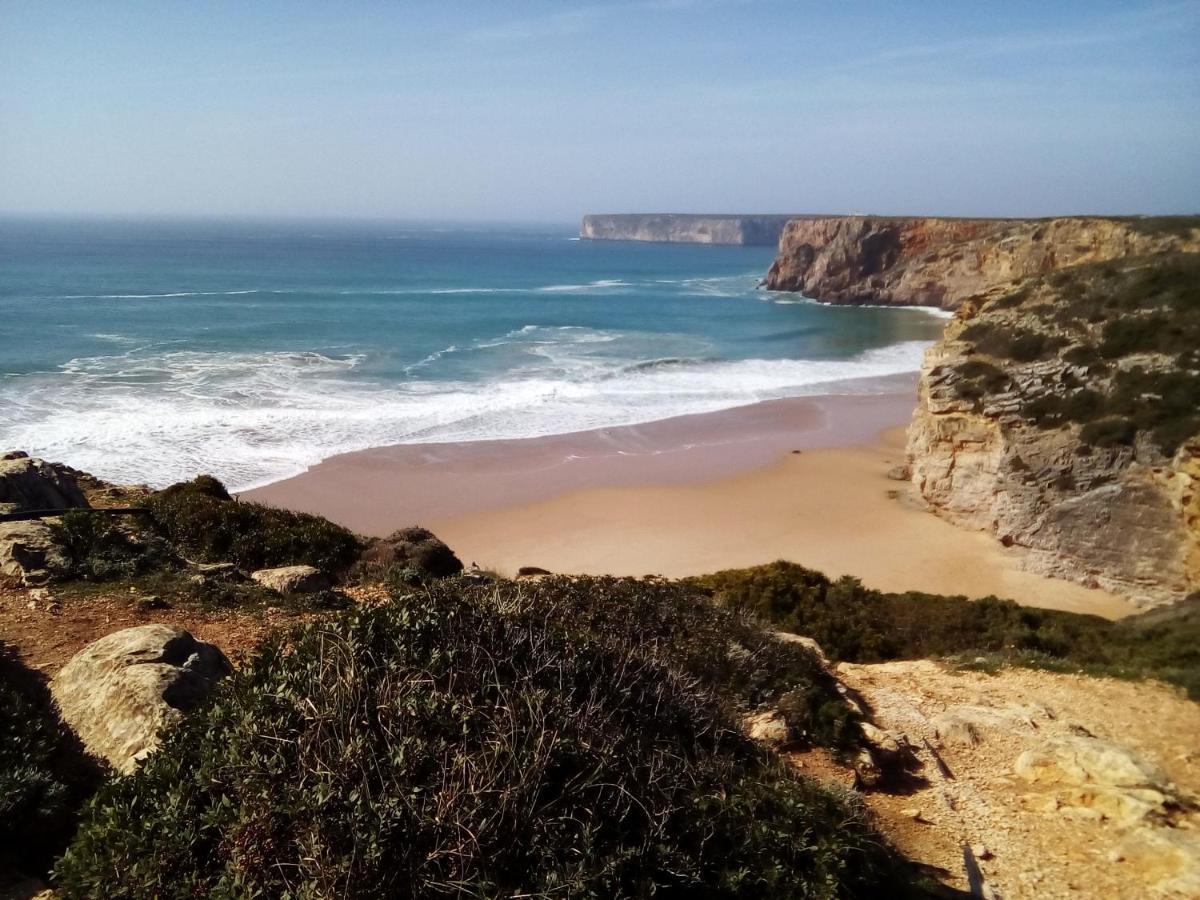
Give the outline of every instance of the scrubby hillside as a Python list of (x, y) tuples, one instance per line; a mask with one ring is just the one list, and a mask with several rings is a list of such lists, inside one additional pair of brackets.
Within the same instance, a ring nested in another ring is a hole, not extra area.
[(214, 703), (176, 731), (138, 777), (110, 783), (87, 810), (78, 837), (56, 872), (63, 896), (325, 896), (863, 897), (904, 895), (912, 875), (868, 824), (855, 800), (790, 774), (741, 734), (737, 717), (763, 703), (778, 704), (814, 739), (845, 740), (830, 678), (805, 649), (775, 639), (673, 585), (633, 581), (556, 579), (529, 588), (511, 583), (474, 589), (450, 583), (308, 628), (269, 643), (217, 695)]

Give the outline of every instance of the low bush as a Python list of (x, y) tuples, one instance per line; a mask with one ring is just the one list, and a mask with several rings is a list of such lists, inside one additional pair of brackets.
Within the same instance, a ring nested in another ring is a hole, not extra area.
[(335, 576), (345, 571), (357, 558), (362, 548), (358, 538), (346, 529), (320, 517), (231, 499), (221, 483), (207, 475), (193, 481), (179, 483), (153, 495), (148, 502), (156, 523), (178, 552), (197, 561), (208, 562), (230, 561), (246, 570), (307, 563)]
[(214, 700), (172, 733), (138, 776), (110, 783), (90, 805), (77, 838), (55, 871), (64, 897), (327, 896), (356, 897), (500, 896), (641, 897), (866, 897), (907, 895), (912, 874), (871, 828), (860, 805), (848, 796), (796, 777), (738, 732), (731, 702), (776, 690), (766, 647), (796, 648), (763, 635), (731, 611), (717, 612), (705, 628), (707, 602), (682, 586), (608, 579), (548, 579), (531, 588), (509, 582), (471, 589), (454, 580), (276, 638), (217, 690)]
[(85, 509), (67, 511), (53, 527), (58, 541), (71, 558), (74, 577), (90, 581), (103, 581), (134, 578), (155, 571), (180, 567), (180, 562), (167, 543), (151, 529), (141, 527), (130, 517), (124, 522), (106, 513)]
[(25, 667), (8, 646), (0, 642), (0, 860), (28, 875), (44, 875), (54, 856), (63, 851), (73, 831), (76, 811), (98, 779), (98, 771), (84, 758), (75, 739), (59, 720), (42, 677)]
[(1068, 666), (1127, 677), (1156, 677), (1185, 687), (1193, 698), (1200, 699), (1200, 593), (1171, 608), (1113, 622), (1098, 617), (1026, 607), (992, 597), (975, 600), (914, 592), (899, 594), (871, 590), (852, 578), (832, 579), (792, 563), (780, 562), (749, 569), (724, 571), (690, 581), (730, 608), (753, 612), (788, 630), (815, 638), (833, 659), (860, 662), (937, 657), (1001, 654), (1015, 662), (1052, 659)]

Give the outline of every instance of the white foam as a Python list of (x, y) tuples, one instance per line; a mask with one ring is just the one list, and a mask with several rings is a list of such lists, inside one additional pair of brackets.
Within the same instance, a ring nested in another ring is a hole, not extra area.
[[(665, 338), (574, 327), (527, 326), (476, 348), (499, 347), (517, 362), (487, 382), (416, 380), (381, 385), (358, 376), (363, 358), (302, 351), (251, 353), (133, 350), (122, 354), (73, 359), (58, 371), (8, 379), (0, 389), (0, 407), (6, 408), (0, 443), (69, 463), (113, 480), (161, 485), (210, 471), (238, 490), (291, 475), (333, 454), (388, 444), (530, 437), (639, 423), (685, 414), (716, 411), (768, 399), (826, 392), (869, 390), (860, 380), (917, 370), (926, 342), (907, 342), (869, 351), (849, 360), (705, 360), (701, 343), (679, 345), (689, 352), (670, 358), (655, 356)], [(460, 351), (453, 345), (430, 356)]]

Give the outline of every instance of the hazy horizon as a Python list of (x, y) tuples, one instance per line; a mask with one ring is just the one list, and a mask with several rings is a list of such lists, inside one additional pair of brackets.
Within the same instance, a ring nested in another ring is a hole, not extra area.
[(569, 224), (588, 212), (845, 213), (993, 216), (1184, 214), (1200, 212), (1200, 2), (1018, 2), (987, 8), (935, 2), (914, 9), (879, 3), (834, 10), (822, 4), (731, 0), (633, 0), (619, 3), (377, 4), (343, 11), (317, 4), (194, 5), (112, 4), (0, 5), (0, 215), (23, 216)]

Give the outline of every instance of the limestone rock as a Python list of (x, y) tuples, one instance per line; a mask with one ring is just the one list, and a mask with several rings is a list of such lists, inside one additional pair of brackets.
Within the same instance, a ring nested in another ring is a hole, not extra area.
[(750, 715), (746, 718), (744, 724), (746, 734), (753, 740), (772, 746), (782, 746), (793, 742), (796, 738), (794, 731), (787, 723), (783, 715), (777, 711), (769, 710)]
[(779, 241), (779, 253), (764, 282), (771, 290), (797, 291), (826, 302), (856, 304), (928, 305), (955, 310), (968, 298), (997, 285), (1075, 265), (1195, 245), (1199, 238), (1148, 234), (1138, 230), (1134, 223), (1104, 218), (1078, 217), (1043, 220), (988, 220), (848, 216), (817, 218), (798, 218), (788, 222)]
[(43, 585), (53, 579), (68, 576), (71, 566), (71, 560), (63, 548), (57, 543), (53, 529), (56, 519), (43, 519), (12, 522), (0, 522), (0, 579), (8, 580), (27, 587)]
[(0, 461), (0, 513), (6, 513), (36, 510), (53, 510), (73, 508), (86, 508), (89, 504), (68, 467), (34, 458), (17, 451), (6, 453)]
[(65, 722), (74, 730), (90, 753), (108, 761), (118, 772), (129, 773), (158, 745), (162, 731), (180, 722), (187, 712), (208, 696), (217, 682), (231, 671), (230, 663), (216, 646), (198, 641), (188, 632), (161, 623), (124, 629), (97, 640), (76, 654), (51, 682), (51, 691)]
[(259, 570), (251, 573), (252, 580), (285, 596), (316, 593), (331, 588), (331, 581), (326, 575), (314, 567), (306, 565), (296, 565)]
[(362, 555), (355, 569), (358, 574), (369, 577), (379, 577), (394, 569), (412, 568), (427, 576), (434, 577), (445, 577), (459, 574), (463, 569), (462, 563), (447, 545), (426, 529), (417, 526), (398, 530), (385, 538), (373, 540)]
[(1078, 736), (1059, 736), (1048, 741), (1039, 749), (1026, 751), (1018, 758), (1014, 767), (1015, 773), (1029, 781), (1056, 784), (1083, 784), (1092, 783), (1118, 787), (1156, 787), (1165, 783), (1165, 776), (1158, 768), (1138, 758), (1126, 748), (1097, 738)]
[(1130, 824), (1164, 812), (1167, 805), (1173, 801), (1173, 793), (1164, 773), (1155, 766), (1139, 758), (1126, 748), (1097, 738), (1078, 736), (1059, 736), (1051, 739), (1039, 748), (1024, 751), (1014, 763), (1014, 772), (1026, 781), (1054, 788), (1056, 805), (1068, 816), (1111, 820), (1120, 824)]
[[(1179, 365), (1172, 355), (1144, 353), (1106, 363), (1103, 373), (1075, 362), (1072, 353), (1102, 344), (1104, 323), (1056, 317), (1055, 310), (1072, 301), (1051, 281), (1035, 280), (1018, 289), (1016, 305), (989, 295), (964, 304), (939, 341), (925, 353), (918, 389), (918, 405), (909, 428), (907, 449), (913, 485), (930, 510), (958, 525), (991, 533), (1006, 546), (1018, 548), (1025, 568), (1120, 593), (1142, 607), (1174, 603), (1200, 587), (1200, 436), (1185, 441), (1170, 458), (1146, 435), (1100, 447), (1086, 445), (1081, 423), (1039, 424), (1032, 410), (1087, 391), (1098, 396), (1112, 392), (1125, 370), (1139, 369), (1147, 378), (1174, 373)], [(981, 353), (981, 334), (1036, 334), (1051, 349), (1032, 360)], [(992, 385), (985, 388), (965, 375), (972, 365), (985, 372)]]

